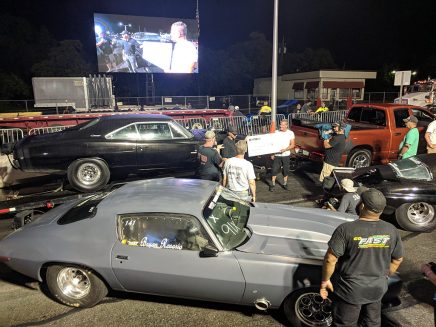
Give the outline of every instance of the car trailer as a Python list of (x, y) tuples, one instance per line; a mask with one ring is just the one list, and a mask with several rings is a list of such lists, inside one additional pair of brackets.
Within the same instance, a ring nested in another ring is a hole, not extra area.
[(4, 215), (13, 215), (12, 229), (18, 229), (27, 224), (37, 219), (43, 214), (54, 207), (71, 201), (89, 198), (111, 192), (116, 189), (124, 185), (126, 183), (115, 183), (107, 185), (106, 188), (100, 191), (88, 193), (74, 193), (62, 194), (63, 192), (54, 191), (50, 192), (44, 192), (44, 195), (23, 196), (16, 199), (4, 201), (0, 203), (0, 218)]

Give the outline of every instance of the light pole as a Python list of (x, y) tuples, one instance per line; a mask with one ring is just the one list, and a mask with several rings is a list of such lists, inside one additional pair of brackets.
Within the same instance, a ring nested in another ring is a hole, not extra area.
[(277, 68), (278, 46), (278, 14), (279, 0), (274, 0), (274, 15), (273, 38), (273, 45), (272, 68), (272, 74), (271, 105), (271, 124), (270, 131), (271, 133), (275, 132), (276, 128), (276, 123), (277, 101)]

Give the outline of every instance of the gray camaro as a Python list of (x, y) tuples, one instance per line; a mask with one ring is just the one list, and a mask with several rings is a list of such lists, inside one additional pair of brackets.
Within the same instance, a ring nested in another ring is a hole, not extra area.
[(114, 191), (86, 197), (53, 209), (31, 223), (12, 233), (0, 242), (0, 260), (16, 271), (45, 283), (54, 298), (64, 304), (77, 307), (92, 307), (106, 296), (109, 289), (254, 306), (261, 310), (282, 307), (291, 325), (327, 326), (331, 324), (330, 301), (318, 297), (322, 261), (330, 236), (337, 226), (356, 217), (320, 209), (291, 207), (286, 205), (244, 202), (227, 189), (212, 181), (169, 178), (130, 182)]

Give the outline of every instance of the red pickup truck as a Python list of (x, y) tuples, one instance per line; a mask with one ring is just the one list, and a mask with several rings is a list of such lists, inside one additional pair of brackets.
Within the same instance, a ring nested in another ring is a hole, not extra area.
[[(418, 128), (421, 134), (418, 153), (425, 153), (426, 149), (426, 143), (424, 137), (425, 131), (429, 123), (435, 119), (435, 115), (423, 108), (409, 105), (395, 104), (383, 104), (355, 104), (349, 109), (344, 122), (351, 125), (351, 129), (346, 141), (346, 147), (345, 152), (342, 158), (342, 165), (358, 168), (370, 166), (373, 163), (380, 163), (384, 164), (397, 159), (400, 144), (408, 130), (403, 121), (403, 119), (413, 114), (419, 119)], [(314, 126), (321, 123), (302, 119), (293, 118), (291, 130), (295, 133), (296, 139), (296, 144), (299, 149), (298, 155), (304, 156), (314, 160), (322, 160), (324, 153), (323, 141), (320, 135), (320, 130)]]

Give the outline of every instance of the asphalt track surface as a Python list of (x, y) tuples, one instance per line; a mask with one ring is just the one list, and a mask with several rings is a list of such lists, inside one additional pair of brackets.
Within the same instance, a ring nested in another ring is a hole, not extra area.
[[(4, 265), (0, 263), (0, 326), (176, 326), (284, 326), (286, 322), (282, 314), (277, 311), (262, 313), (255, 309), (232, 305), (204, 302), (128, 293), (111, 292), (103, 302), (90, 309), (80, 309), (68, 307), (57, 303), (47, 296), (44, 288), (36, 282), (10, 270)], [(433, 326), (433, 311), (431, 298), (436, 289), (428, 280), (424, 279), (419, 269), (422, 262), (436, 261), (436, 231), (421, 234), (401, 231), (405, 247), (405, 259), (399, 270), (403, 281), (400, 305), (384, 310), (382, 326), (417, 326), (428, 327)], [(306, 163), (289, 176), (289, 192), (277, 185), (274, 193), (268, 191), (269, 176), (257, 182), (257, 196), (259, 202), (270, 202), (301, 206), (316, 206), (314, 200), (320, 197), (321, 187), (316, 183), (317, 175), (320, 169), (319, 165)], [(11, 232), (12, 219), (4, 214), (0, 219), (0, 238)], [(42, 188), (49, 188), (50, 180), (45, 184), (41, 180), (35, 179)], [(32, 188), (27, 185), (27, 192), (32, 192)], [(278, 182), (282, 181), (279, 175)]]

